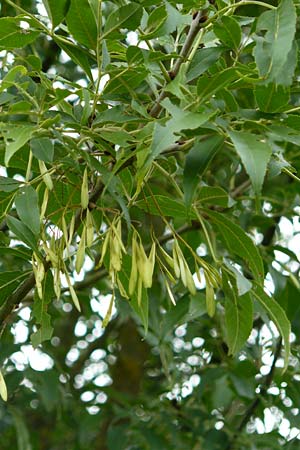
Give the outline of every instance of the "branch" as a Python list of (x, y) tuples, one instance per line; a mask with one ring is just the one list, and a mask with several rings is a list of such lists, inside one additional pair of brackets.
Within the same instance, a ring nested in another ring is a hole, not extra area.
[[(188, 33), (184, 44), (182, 48), (179, 56), (170, 72), (172, 80), (178, 75), (181, 66), (187, 59), (192, 48), (193, 43), (197, 35), (201, 28), (203, 23), (205, 23), (207, 16), (206, 17), (207, 10), (197, 12), (193, 19)], [(149, 115), (157, 119), (162, 109), (161, 102), (168, 94), (163, 89), (156, 102), (150, 111)]]

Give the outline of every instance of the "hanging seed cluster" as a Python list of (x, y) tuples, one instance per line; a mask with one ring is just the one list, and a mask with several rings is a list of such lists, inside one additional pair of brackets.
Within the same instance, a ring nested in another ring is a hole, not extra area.
[[(130, 299), (133, 295), (137, 296), (138, 305), (141, 306), (143, 289), (148, 289), (152, 287), (155, 264), (157, 264), (168, 295), (172, 303), (176, 304), (172, 286), (180, 280), (184, 286), (192, 295), (196, 295), (196, 288), (193, 276), (182, 249), (183, 246), (190, 252), (194, 260), (194, 272), (201, 283), (200, 268), (203, 269), (206, 285), (206, 297), (207, 311), (210, 316), (214, 316), (215, 308), (214, 289), (219, 287), (221, 282), (218, 271), (196, 254), (192, 248), (179, 236), (171, 229), (173, 245), (170, 253), (165, 250), (156, 237), (152, 235), (152, 242), (147, 253), (137, 229), (133, 228), (128, 253), (122, 239), (122, 217), (117, 214), (109, 224), (107, 230), (101, 236), (102, 240), (99, 263), (94, 269), (99, 269), (104, 263), (107, 268), (112, 287), (112, 297), (103, 325), (108, 322), (111, 314), (116, 287), (123, 298)], [(43, 283), (45, 276), (45, 261), (51, 265), (53, 276), (55, 293), (58, 299), (61, 294), (61, 274), (65, 277), (72, 300), (76, 307), (80, 312), (80, 304), (75, 290), (72, 284), (66, 262), (70, 261), (78, 274), (83, 267), (87, 250), (93, 245), (97, 236), (95, 229), (92, 213), (89, 209), (88, 176), (85, 168), (81, 189), (81, 207), (84, 212), (80, 239), (75, 252), (72, 244), (75, 230), (75, 214), (71, 219), (68, 226), (64, 215), (62, 215), (61, 224), (62, 236), (56, 239), (53, 235), (50, 240), (42, 233), (41, 247), (43, 251), (43, 255), (34, 252), (32, 258), (32, 265), (36, 283), (37, 294), (41, 299), (43, 296)], [(41, 165), (41, 174), (46, 187), (41, 208), (41, 221), (44, 217), (49, 197), (49, 190), (53, 188), (51, 177), (45, 165)], [(131, 257), (131, 267), (128, 285), (125, 287), (121, 280), (120, 274), (122, 270), (123, 255), (129, 253)]]

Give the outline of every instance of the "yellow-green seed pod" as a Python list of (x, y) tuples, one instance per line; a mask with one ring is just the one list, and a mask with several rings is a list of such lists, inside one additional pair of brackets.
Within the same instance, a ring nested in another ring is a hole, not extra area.
[(174, 268), (175, 275), (178, 279), (180, 276), (180, 272), (181, 274), (180, 267), (178, 257), (177, 249), (178, 245), (176, 239), (174, 242), (172, 254), (173, 258)]
[(44, 264), (38, 258), (37, 260), (37, 264), (35, 274), (36, 286), (39, 297), (41, 300), (43, 297), (43, 289), (42, 284), (44, 277), (45, 273)]
[(153, 273), (155, 264), (155, 260), (156, 248), (155, 244), (153, 241), (149, 256), (150, 257), (146, 258), (146, 262), (144, 274), (144, 284), (145, 288), (149, 288), (152, 286), (153, 278)]
[(80, 313), (81, 311), (81, 309), (79, 301), (76, 293), (72, 285), (70, 285), (69, 288), (71, 296), (71, 297), (76, 308)]
[(65, 217), (63, 214), (62, 218), (61, 227), (62, 225), (63, 238), (67, 248), (69, 247), (68, 241), (69, 243), (68, 231), (66, 223)]
[(117, 272), (121, 270), (122, 259), (122, 255), (119, 243), (114, 237), (115, 236), (111, 235), (110, 242), (110, 272)]
[(171, 268), (174, 269), (174, 261), (168, 253), (161, 247), (159, 247), (160, 250), (164, 257), (164, 258)]
[(109, 307), (105, 316), (102, 323), (102, 327), (105, 328), (107, 325), (111, 317), (112, 311), (114, 300), (114, 292), (111, 297)]
[(68, 272), (65, 272), (65, 275), (66, 279), (69, 289), (70, 294), (73, 302), (76, 308), (80, 313), (81, 311), (81, 309), (79, 301), (76, 293), (71, 283), (70, 278)]
[(129, 299), (129, 297), (119, 277), (117, 275), (116, 279), (117, 281), (117, 285), (119, 289), (119, 291), (120, 293), (123, 298)]
[(139, 308), (141, 305), (142, 295), (142, 291), (143, 281), (141, 277), (139, 277), (138, 282), (138, 289), (137, 296), (138, 298), (137, 299)]
[(52, 266), (54, 267), (58, 267), (59, 260), (58, 257), (51, 248), (48, 247), (45, 242), (42, 242), (42, 245), (46, 254), (46, 259), (47, 261), (51, 261)]
[(176, 302), (171, 289), (166, 279), (165, 278), (165, 283), (168, 294), (173, 305), (176, 306)]
[(169, 279), (172, 283), (176, 283), (176, 279), (174, 277), (165, 265), (163, 265), (163, 270)]
[(45, 272), (44, 265), (42, 261), (38, 260), (37, 263), (37, 274), (36, 278), (37, 278), (39, 282), (42, 282), (44, 278)]
[(156, 247), (155, 241), (154, 243), (153, 241), (151, 248), (148, 260), (151, 268), (152, 272), (152, 275), (154, 270), (155, 264)]
[(81, 206), (83, 209), (87, 209), (89, 203), (88, 186), (88, 181), (87, 168), (85, 168), (84, 172), (83, 179), (81, 187)]
[(207, 312), (210, 317), (213, 317), (215, 313), (215, 307), (214, 290), (208, 279), (206, 277), (206, 304)]
[(61, 287), (60, 274), (60, 270), (57, 268), (55, 269), (54, 270), (53, 285), (54, 291), (56, 295), (57, 300), (59, 300), (61, 293)]
[(92, 214), (89, 209), (87, 209), (86, 218), (86, 244), (88, 248), (92, 246), (94, 238), (94, 230), (93, 219)]
[(138, 276), (137, 255), (137, 234), (135, 230), (132, 237), (132, 261), (130, 277), (129, 282), (129, 295), (132, 296), (134, 292), (136, 285)]
[(36, 281), (36, 288), (38, 295), (40, 299), (43, 299), (43, 290), (42, 283), (37, 280)]
[(201, 283), (202, 281), (201, 276), (200, 269), (195, 260), (195, 271), (198, 282)]
[(72, 215), (71, 221), (70, 222), (68, 234), (69, 234), (68, 245), (69, 246), (70, 246), (72, 241), (74, 232), (75, 224), (75, 215)]
[(112, 233), (114, 237), (118, 242), (119, 246), (123, 253), (127, 253), (123, 243), (122, 240), (122, 234), (121, 223), (121, 219), (119, 218), (115, 221), (117, 222), (113, 222), (111, 226), (112, 230)]
[(192, 295), (195, 295), (196, 293), (196, 289), (195, 285), (194, 280), (189, 267), (185, 259), (184, 263), (185, 267), (186, 279), (187, 287), (189, 291)]
[(98, 264), (97, 263), (96, 269), (98, 269), (102, 266), (104, 258), (106, 254), (107, 250), (110, 240), (110, 230), (108, 230), (105, 236), (102, 246), (101, 253), (101, 257)]
[(46, 186), (45, 192), (44, 190), (43, 201), (41, 206), (40, 219), (42, 221), (44, 219), (46, 210), (47, 208), (49, 196), (49, 191)]
[(149, 270), (148, 265), (149, 267), (148, 261), (143, 245), (140, 243), (138, 243), (137, 248), (137, 261), (139, 274), (143, 284), (144, 284), (145, 288), (149, 287), (149, 281), (150, 283), (149, 276)]
[(43, 180), (46, 186), (50, 191), (53, 190), (53, 183), (51, 177), (45, 164), (44, 161), (39, 160), (38, 162), (39, 164), (40, 172), (43, 178)]
[(0, 373), (0, 395), (3, 400), (4, 401), (6, 402), (8, 397), (6, 384), (3, 376), (1, 370)]
[(182, 255), (179, 255), (178, 258), (179, 259), (180, 273), (182, 282), (185, 287), (187, 286), (187, 280), (186, 269), (185, 260)]
[(77, 249), (75, 266), (76, 272), (79, 274), (81, 270), (84, 263), (85, 255), (85, 247), (86, 249), (85, 238), (86, 234), (85, 231), (85, 227), (84, 225), (82, 232), (80, 242)]

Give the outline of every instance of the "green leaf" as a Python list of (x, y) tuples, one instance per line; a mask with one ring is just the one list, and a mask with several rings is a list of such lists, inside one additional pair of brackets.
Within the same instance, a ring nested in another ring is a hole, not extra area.
[(53, 328), (51, 324), (51, 317), (48, 313), (44, 312), (42, 316), (41, 322), (40, 326), (36, 332), (32, 333), (30, 337), (32, 345), (36, 348), (37, 347), (43, 342), (51, 339), (53, 334)]
[(0, 254), (4, 255), (3, 256), (3, 260), (6, 256), (11, 257), (13, 257), (17, 259), (19, 258), (25, 261), (30, 261), (32, 256), (32, 252), (28, 249), (23, 246), (14, 246), (14, 248), (9, 248), (0, 246)]
[(225, 260), (224, 262), (226, 266), (230, 271), (231, 272), (235, 279), (236, 286), (238, 295), (242, 296), (251, 290), (252, 284), (234, 265), (229, 262)]
[(207, 74), (203, 74), (199, 79), (197, 83), (197, 92), (200, 100), (206, 100), (218, 91), (222, 89), (231, 85), (232, 81), (240, 78), (240, 76), (235, 68), (228, 68), (211, 76)]
[(12, 50), (16, 48), (22, 48), (31, 43), (37, 38), (40, 33), (39, 31), (33, 31), (29, 29), (25, 29), (20, 27), (20, 21), (27, 22), (25, 17), (18, 16), (13, 18), (11, 17), (4, 17), (0, 18), (0, 50)]
[(196, 112), (185, 111), (173, 104), (171, 102), (167, 97), (160, 104), (172, 115), (172, 119), (166, 122), (166, 127), (173, 132), (178, 132), (184, 129), (195, 129), (199, 127), (209, 120), (212, 115), (212, 112), (194, 113)]
[(7, 216), (6, 221), (8, 226), (18, 239), (26, 244), (33, 250), (39, 254), (39, 249), (38, 249), (36, 236), (33, 233), (27, 226), (17, 219), (11, 216)]
[[(146, 290), (143, 286), (142, 291), (142, 296), (140, 305), (139, 306), (138, 301), (137, 288), (129, 300), (130, 305), (140, 319), (144, 327), (145, 335), (148, 331), (148, 316), (149, 312), (148, 295), (147, 288)], [(131, 257), (128, 255), (124, 255), (122, 262), (122, 269), (118, 275), (127, 293), (129, 290), (129, 282), (131, 270)]]
[(201, 75), (219, 59), (224, 49), (220, 47), (211, 47), (209, 48), (205, 48), (197, 50), (194, 57), (191, 62), (186, 77), (188, 83)]
[(161, 36), (167, 36), (174, 32), (178, 27), (190, 24), (191, 19), (189, 15), (183, 15), (175, 8), (169, 3), (165, 2), (163, 6), (158, 7), (153, 10), (149, 17), (146, 30), (144, 38), (148, 39), (157, 38)]
[(220, 21), (214, 23), (213, 30), (215, 34), (220, 40), (223, 43), (227, 46), (231, 48), (238, 49), (240, 44), (242, 35), (241, 28), (238, 22), (232, 17), (223, 15)]
[(148, 17), (147, 26), (145, 30), (145, 35), (144, 33), (143, 38), (150, 39), (159, 36), (162, 28), (167, 19), (167, 15), (166, 6), (162, 5), (158, 7), (153, 9)]
[(141, 160), (137, 161), (140, 168), (147, 159), (145, 164), (148, 168), (150, 166), (154, 159), (170, 146), (175, 143), (176, 139), (177, 139), (174, 133), (170, 128), (163, 126), (159, 123), (155, 121), (151, 146), (150, 147), (150, 153), (147, 148), (147, 151)]
[[(5, 302), (7, 297), (17, 288), (24, 279), (28, 277), (28, 271), (27, 273), (23, 271), (9, 271), (5, 272), (0, 272), (0, 305), (1, 305)], [(5, 250), (2, 251), (5, 252)], [(4, 252), (3, 255), (5, 254)]]
[(9, 405), (8, 409), (13, 418), (13, 420), (16, 431), (17, 438), (18, 450), (32, 450), (32, 447), (30, 441), (30, 435), (27, 426), (26, 427), (25, 417), (22, 411), (19, 409), (11, 405)]
[(273, 113), (281, 111), (286, 107), (289, 101), (290, 97), (290, 90), (281, 85), (276, 85), (275, 83), (271, 83), (267, 85), (257, 85), (255, 88), (255, 98), (258, 106), (261, 111), (266, 112)]
[(114, 39), (115, 37), (113, 33), (121, 28), (126, 28), (129, 30), (136, 30), (140, 24), (141, 17), (143, 12), (142, 8), (139, 4), (134, 2), (130, 2), (130, 4), (125, 5), (113, 11), (107, 19), (104, 29), (104, 33), (102, 38), (110, 39)]
[(226, 208), (226, 207), (230, 207), (235, 203), (233, 199), (229, 197), (229, 196), (225, 190), (220, 187), (202, 186), (201, 186), (199, 190), (199, 192), (197, 196), (197, 201), (200, 205), (204, 203), (208, 203), (212, 205), (217, 205)]
[[(276, 298), (278, 302), (284, 310), (288, 318), (291, 322), (298, 316), (300, 308), (299, 299), (299, 289), (295, 285), (294, 280), (290, 278), (291, 279), (287, 279), (286, 285), (283, 290), (279, 294), (277, 298)], [(297, 259), (296, 257), (296, 261), (298, 261)]]
[(34, 297), (33, 314), (36, 324), (40, 325), (37, 331), (31, 334), (30, 338), (33, 346), (36, 347), (46, 340), (50, 340), (52, 336), (53, 332), (53, 328), (51, 324), (51, 316), (47, 313), (48, 306), (55, 294), (53, 286), (53, 278), (52, 274), (49, 270), (44, 278), (43, 285), (43, 299), (39, 298), (36, 293)]
[(35, 138), (30, 141), (30, 144), (31, 150), (34, 156), (38, 159), (47, 162), (51, 163), (53, 161), (54, 151), (54, 146), (52, 140), (46, 137), (43, 137), (39, 138)]
[(175, 306), (172, 306), (168, 312), (165, 315), (162, 322), (162, 333), (164, 336), (168, 334), (173, 332), (175, 326), (179, 326), (183, 324), (194, 320), (206, 314), (206, 299), (204, 294), (197, 292), (196, 295), (191, 295), (187, 294), (182, 297), (177, 301)]
[(29, 125), (16, 126), (1, 124), (0, 126), (0, 130), (2, 133), (6, 144), (5, 157), (5, 165), (8, 166), (10, 160), (13, 155), (22, 147), (26, 144), (31, 137), (35, 129), (33, 126)]
[(65, 17), (69, 7), (70, 1), (71, 0), (43, 0), (43, 2), (47, 11), (48, 15), (51, 20), (53, 28), (57, 26), (62, 22)]
[(209, 210), (205, 210), (205, 212), (209, 217), (211, 219), (212, 223), (216, 225), (225, 243), (229, 253), (238, 255), (248, 264), (254, 276), (258, 283), (262, 284), (264, 279), (264, 268), (262, 259), (257, 247), (249, 236), (245, 232), (242, 228), (230, 220), (223, 214)]
[(95, 49), (97, 41), (97, 28), (94, 15), (89, 4), (88, 0), (71, 0), (70, 8), (66, 17), (67, 26), (70, 32), (77, 41), (85, 46), (90, 49)]
[(261, 191), (268, 163), (272, 153), (270, 146), (265, 142), (264, 142), (262, 137), (246, 132), (229, 131), (229, 135), (234, 145), (236, 150), (242, 161), (246, 171), (250, 178), (255, 192), (258, 196)]
[(27, 74), (27, 70), (25, 66), (17, 65), (10, 69), (6, 75), (3, 78), (0, 88), (0, 92), (14, 85), (16, 81), (16, 79), (22, 76)]
[(229, 349), (228, 353), (234, 356), (238, 353), (245, 343), (251, 333), (253, 320), (253, 309), (251, 296), (248, 292), (242, 296), (238, 296), (236, 285), (236, 281), (225, 272), (223, 270), (223, 289), (225, 296), (225, 313), (226, 335), (226, 341)]
[(189, 152), (186, 158), (184, 169), (183, 183), (185, 202), (189, 208), (193, 200), (194, 194), (197, 186), (199, 182), (199, 177), (201, 177), (209, 165), (211, 161), (218, 151), (223, 143), (223, 137), (215, 135), (209, 137), (203, 141), (197, 141)]
[(80, 47), (76, 46), (72, 43), (65, 40), (62, 43), (61, 39), (57, 38), (54, 35), (54, 40), (61, 49), (65, 51), (72, 60), (74, 62), (80, 66), (87, 75), (89, 77), (90, 81), (93, 81), (93, 78), (91, 70), (91, 63), (88, 56), (91, 56), (85, 52)]
[[(186, 207), (184, 203), (170, 198), (162, 195), (154, 195), (152, 196), (148, 196), (141, 200), (135, 202), (135, 206), (153, 215), (161, 216), (161, 215), (179, 218), (187, 218), (188, 214)], [(196, 215), (192, 213), (191, 217), (196, 219)]]
[(18, 193), (15, 198), (15, 204), (18, 215), (22, 222), (32, 231), (34, 235), (38, 235), (40, 231), (40, 212), (38, 202), (38, 196), (36, 191), (30, 186), (25, 186), (20, 188)]
[(19, 188), (21, 182), (18, 181), (14, 179), (2, 176), (0, 176), (0, 191), (9, 192), (13, 191)]
[(93, 127), (97, 124), (108, 122), (113, 122), (114, 124), (119, 123), (124, 123), (132, 121), (140, 121), (140, 118), (137, 116), (127, 114), (123, 105), (119, 105), (103, 111), (99, 113), (97, 113), (96, 118), (93, 122)]
[(285, 349), (284, 366), (285, 370), (288, 366), (289, 359), (290, 353), (290, 345), (289, 338), (291, 330), (290, 323), (284, 311), (277, 301), (274, 298), (270, 297), (266, 294), (261, 286), (255, 284), (253, 287), (251, 292), (254, 299), (258, 301), (261, 304), (268, 314), (270, 319), (274, 322), (283, 339)]
[[(287, 76), (286, 82), (282, 76), (284, 70), (290, 70), (287, 63), (289, 54), (292, 49), (296, 28), (297, 15), (293, 0), (282, 0), (276, 10), (266, 11), (258, 18), (256, 29), (256, 45), (254, 49), (254, 55), (260, 76), (268, 82), (287, 84), (290, 82)], [(265, 33), (263, 38), (260, 34)]]

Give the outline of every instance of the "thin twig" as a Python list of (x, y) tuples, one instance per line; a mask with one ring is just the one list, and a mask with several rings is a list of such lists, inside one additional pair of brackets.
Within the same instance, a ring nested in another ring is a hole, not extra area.
[[(181, 66), (187, 59), (192, 48), (193, 43), (204, 22), (203, 20), (206, 16), (206, 10), (197, 12), (192, 22), (184, 44), (179, 55), (180, 56), (176, 61), (173, 67), (170, 72), (173, 80), (178, 74)], [(162, 109), (161, 103), (163, 99), (167, 97), (167, 92), (163, 89), (156, 102), (150, 111), (150, 116), (157, 118), (159, 115)]]

